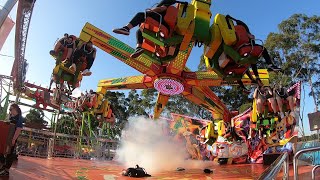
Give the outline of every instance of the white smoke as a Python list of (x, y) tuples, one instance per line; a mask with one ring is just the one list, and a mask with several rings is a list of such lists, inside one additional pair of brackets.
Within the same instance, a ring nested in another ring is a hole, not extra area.
[(72, 92), (72, 96), (75, 97), (80, 97), (83, 92), (78, 88), (75, 88)]
[(172, 137), (168, 136), (163, 133), (163, 128), (166, 127), (166, 122), (162, 120), (155, 121), (155, 120), (143, 118), (144, 117), (137, 117), (133, 118), (130, 118), (124, 131), (123, 131), (121, 143), (120, 148), (117, 152), (116, 161), (120, 162), (126, 167), (134, 167), (138, 164), (140, 166), (145, 168), (149, 174), (166, 171), (170, 171), (174, 170), (178, 167), (182, 167), (186, 169), (190, 168), (194, 169), (207, 167), (208, 165), (212, 165), (212, 162), (194, 161), (185, 160), (188, 155), (185, 144), (181, 142), (173, 141)]

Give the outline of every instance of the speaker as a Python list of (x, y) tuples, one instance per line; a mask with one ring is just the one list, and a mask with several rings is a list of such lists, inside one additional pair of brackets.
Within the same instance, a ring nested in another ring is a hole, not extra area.
[(320, 111), (317, 112), (308, 114), (310, 128), (310, 132), (311, 131), (319, 130), (320, 128)]

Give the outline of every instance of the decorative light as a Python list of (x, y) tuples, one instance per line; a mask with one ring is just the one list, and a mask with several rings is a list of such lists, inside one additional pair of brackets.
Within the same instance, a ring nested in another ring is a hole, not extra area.
[(178, 81), (171, 79), (157, 79), (154, 83), (154, 88), (163, 94), (168, 95), (174, 95), (182, 93), (184, 89), (184, 87), (182, 83)]

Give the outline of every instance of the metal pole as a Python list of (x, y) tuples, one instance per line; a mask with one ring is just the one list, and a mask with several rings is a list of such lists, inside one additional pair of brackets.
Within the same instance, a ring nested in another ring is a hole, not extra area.
[(315, 180), (315, 174), (316, 168), (317, 170), (320, 166), (320, 165), (318, 165), (314, 166), (314, 168), (312, 170), (312, 180)]
[(92, 143), (89, 145), (92, 146), (93, 145), (92, 141), (93, 143), (92, 136), (93, 132), (92, 134), (91, 121), (91, 113), (88, 112), (87, 122), (88, 124), (89, 131), (89, 135), (90, 141), (88, 142)]
[(54, 148), (55, 144), (56, 136), (57, 124), (60, 112), (60, 110), (58, 110), (58, 112), (55, 118), (55, 122), (54, 133), (53, 141), (52, 144), (53, 142), (52, 148), (52, 152), (54, 152)]
[(274, 179), (276, 178), (278, 174), (281, 169), (282, 167), (283, 169), (283, 179), (288, 180), (289, 178), (289, 165), (288, 167), (289, 160), (288, 162), (289, 156), (287, 152), (286, 152), (282, 154), (264, 171), (258, 179), (259, 180), (270, 179)]
[(84, 111), (82, 114), (82, 121), (80, 131), (80, 147), (82, 144), (83, 133), (84, 127), (84, 122), (86, 114)]
[(19, 0), (8, 0), (1, 10), (0, 13), (0, 26), (1, 28), (8, 15), (14, 6), (17, 2)]
[(315, 147), (311, 148), (303, 149), (297, 152), (294, 156), (293, 160), (294, 176), (294, 180), (298, 180), (298, 161), (297, 161), (301, 154), (308, 152), (319, 151), (320, 151), (320, 147)]

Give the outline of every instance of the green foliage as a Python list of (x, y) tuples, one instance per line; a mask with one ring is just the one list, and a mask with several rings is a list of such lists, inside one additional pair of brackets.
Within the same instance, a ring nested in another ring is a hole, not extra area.
[(224, 87), (213, 87), (211, 88), (213, 91), (225, 104), (229, 110), (239, 110), (240, 107), (244, 104), (248, 103), (252, 103), (252, 97), (247, 94), (244, 94), (240, 88), (235, 86), (228, 86)]
[(270, 33), (267, 38), (265, 45), (268, 49), (274, 58), (276, 63), (282, 67), (283, 72), (271, 76), (272, 84), (279, 84), (288, 85), (295, 81), (301, 81), (309, 84), (312, 96), (315, 104), (320, 104), (320, 64), (319, 60), (320, 48), (320, 16), (309, 16), (302, 14), (294, 14), (289, 18), (281, 22), (278, 26), (279, 32), (275, 33)]
[(42, 110), (34, 109), (30, 109), (29, 113), (27, 114), (25, 120), (26, 118), (26, 123), (39, 124), (45, 126), (49, 123), (48, 122), (44, 120), (44, 112)]
[(205, 109), (200, 106), (193, 103), (186, 99), (185, 99), (183, 95), (173, 95), (175, 96), (171, 96), (164, 110), (164, 112), (165, 116), (170, 117), (170, 113), (175, 113), (184, 115), (194, 117), (205, 119), (211, 119), (212, 117), (211, 113), (209, 112)]
[(128, 119), (129, 115), (128, 111), (127, 110), (128, 103), (124, 93), (117, 92), (107, 91), (106, 95), (105, 93), (105, 98), (108, 100), (111, 105), (113, 112), (119, 123)]
[[(63, 115), (58, 119), (57, 124), (57, 131), (55, 132), (67, 134), (77, 135), (79, 134), (78, 125), (77, 126), (75, 119), (71, 116), (67, 115)], [(55, 125), (51, 126), (54, 127), (54, 126)]]
[(144, 104), (141, 102), (143, 101), (139, 94), (138, 94), (136, 90), (131, 90), (129, 93), (127, 98), (126, 99), (128, 103), (128, 112), (129, 116), (145, 116), (147, 117), (148, 115), (145, 110)]

